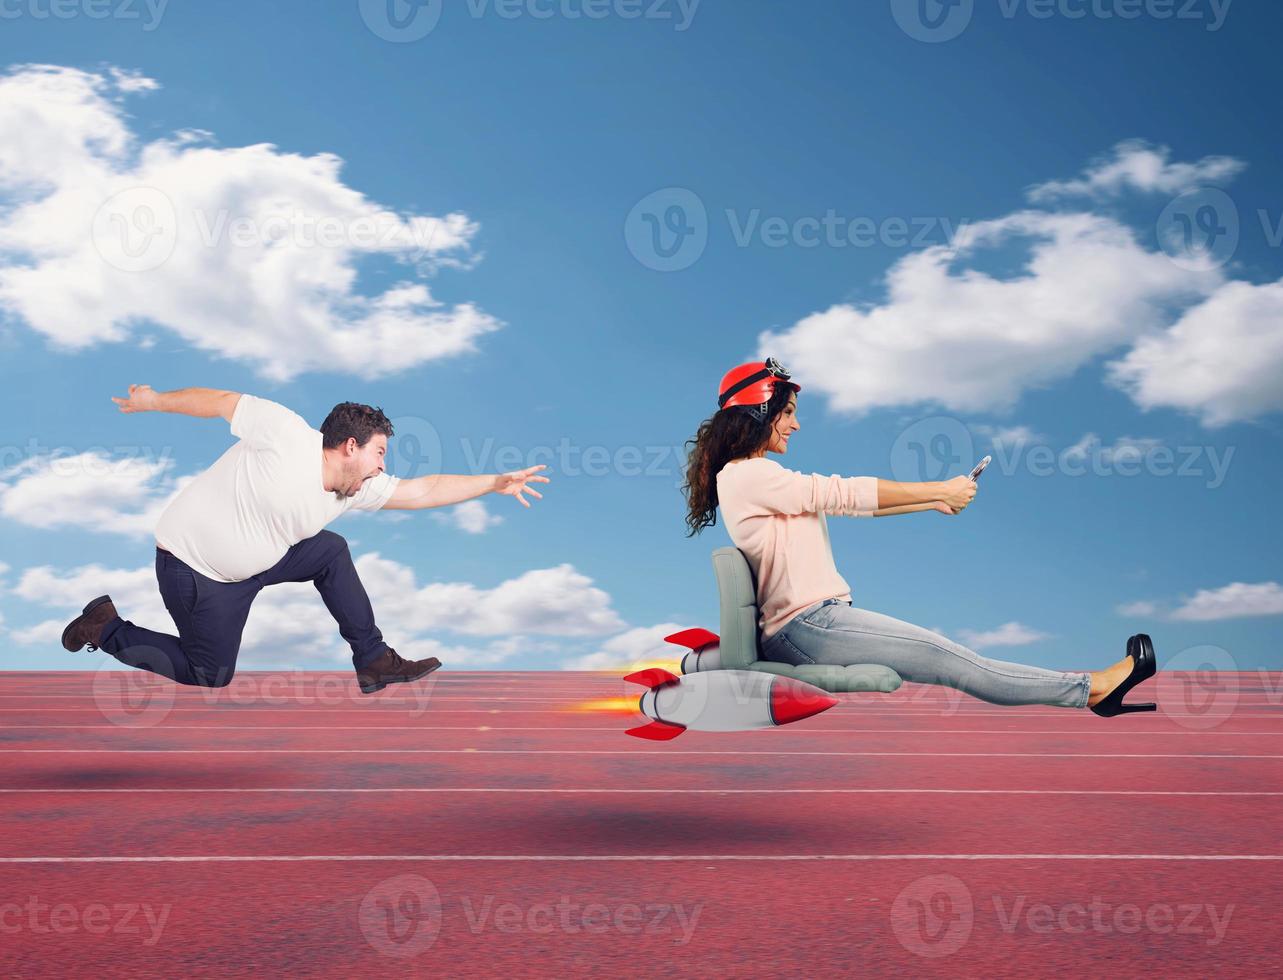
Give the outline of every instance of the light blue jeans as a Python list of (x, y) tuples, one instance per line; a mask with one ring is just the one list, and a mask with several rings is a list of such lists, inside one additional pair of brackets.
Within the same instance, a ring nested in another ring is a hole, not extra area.
[(1003, 705), (1045, 705), (1078, 708), (1087, 707), (1090, 690), (1090, 674), (1082, 672), (1064, 672), (986, 658), (935, 632), (879, 613), (851, 606), (849, 602), (830, 598), (801, 611), (761, 645), (763, 659), (796, 665), (813, 663), (833, 665), (880, 664), (895, 670), (905, 681), (950, 687), (987, 702)]

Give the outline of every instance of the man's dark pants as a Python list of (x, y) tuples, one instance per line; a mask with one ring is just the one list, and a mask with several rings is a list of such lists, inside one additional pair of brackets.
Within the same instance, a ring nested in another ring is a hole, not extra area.
[(242, 582), (222, 583), (201, 574), (167, 551), (156, 548), (156, 574), (164, 602), (180, 633), (178, 637), (149, 630), (117, 617), (104, 627), (98, 646), (125, 664), (158, 673), (182, 684), (220, 688), (231, 682), (244, 628), (252, 602), (263, 587), (284, 582), (312, 581), (353, 652), (353, 662), (358, 670), (379, 657), (388, 647), (375, 623), (372, 606), (357, 573), (345, 538), (325, 529), (313, 537), (293, 545), (275, 566)]

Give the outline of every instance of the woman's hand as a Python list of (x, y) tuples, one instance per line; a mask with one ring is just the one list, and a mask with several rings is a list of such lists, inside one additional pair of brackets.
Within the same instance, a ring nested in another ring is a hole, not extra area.
[(529, 508), (530, 504), (522, 494), (528, 493), (542, 500), (542, 495), (527, 484), (534, 482), (550, 483), (549, 477), (533, 475), (538, 471), (546, 468), (545, 463), (528, 468), (499, 475), (495, 477), (495, 483), (494, 492), (512, 496), (519, 500), (523, 506)]
[(941, 500), (936, 502), (936, 509), (944, 513), (954, 515), (958, 514), (970, 503), (977, 493), (977, 483), (966, 476), (960, 476), (943, 483), (944, 492)]
[(122, 399), (112, 396), (112, 400), (116, 403), (122, 412), (127, 413), (143, 412), (157, 410), (157, 393), (148, 385), (130, 384), (127, 398)]

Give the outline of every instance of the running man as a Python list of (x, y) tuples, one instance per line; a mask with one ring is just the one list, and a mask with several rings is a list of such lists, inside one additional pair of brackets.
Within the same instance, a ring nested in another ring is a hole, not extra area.
[(295, 412), (270, 400), (236, 392), (199, 388), (157, 393), (148, 385), (130, 385), (127, 397), (112, 399), (123, 413), (157, 411), (228, 420), (237, 442), (170, 501), (156, 525), (156, 574), (163, 600), (179, 631), (179, 637), (142, 628), (120, 617), (109, 596), (96, 597), (66, 628), (61, 642), (68, 651), (101, 648), (126, 665), (157, 673), (186, 686), (222, 687), (231, 682), (250, 605), (263, 587), (283, 582), (312, 581), (351, 649), (361, 692), (369, 694), (395, 683), (415, 681), (441, 666), (437, 657), (407, 662), (385, 643), (344, 538), (323, 528), (347, 510), (420, 509), (451, 505), (493, 492), (513, 496), (528, 508), (525, 494), (542, 497), (530, 484), (550, 482), (538, 466), (498, 475), (434, 475), (402, 480), (383, 471), (392, 425), (380, 409), (350, 402), (337, 404), (317, 431)]

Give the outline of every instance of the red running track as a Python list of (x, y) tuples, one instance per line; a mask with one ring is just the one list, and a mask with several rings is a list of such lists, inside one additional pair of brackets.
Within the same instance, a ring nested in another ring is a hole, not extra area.
[(780, 730), (728, 735), (689, 733), (668, 744), (625, 738), (633, 717), (575, 709), (625, 691), (618, 678), (590, 673), (444, 673), (427, 683), (362, 698), (345, 674), (242, 675), (225, 691), (192, 691), (131, 673), (0, 674), (0, 974), (29, 976), (417, 975), (470, 976), (1054, 975), (1069, 973), (1258, 976), (1277, 972), (1283, 864), (1283, 679), (1278, 674), (1162, 675), (1151, 685), (1163, 711), (1109, 720), (1068, 708), (991, 706), (940, 688), (910, 685), (893, 695), (852, 695), (827, 713)]

